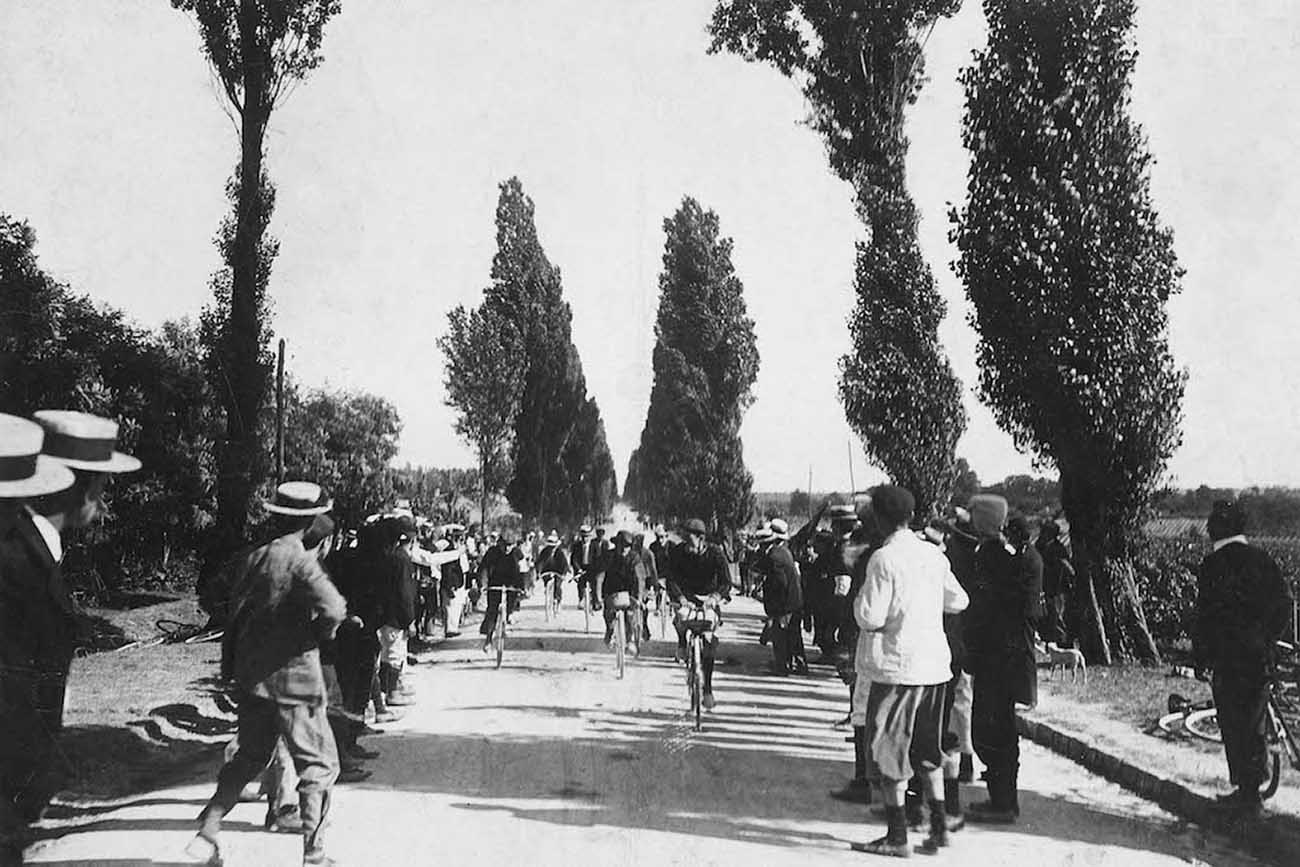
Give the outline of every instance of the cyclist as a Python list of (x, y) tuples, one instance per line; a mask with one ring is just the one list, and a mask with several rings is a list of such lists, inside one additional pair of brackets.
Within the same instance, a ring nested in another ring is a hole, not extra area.
[(480, 580), (487, 588), (487, 606), (485, 616), (480, 627), (480, 632), (484, 637), (483, 652), (490, 652), (492, 645), (492, 637), (499, 612), (501, 592), (498, 588), (511, 587), (522, 589), (523, 577), (518, 565), (519, 561), (513, 554), (514, 544), (509, 532), (503, 532), (496, 540), (495, 544), (485, 552), (480, 567)]
[(554, 573), (557, 577), (553, 579), (550, 586), (544, 587), (543, 593), (550, 591), (553, 595), (557, 609), (562, 599), (564, 577), (568, 576), (570, 569), (570, 564), (558, 534), (556, 530), (552, 530), (545, 540), (543, 547), (539, 550), (536, 560), (536, 571), (539, 576), (549, 573)]
[(627, 530), (620, 530), (614, 536), (613, 549), (603, 560), (603, 578), (601, 591), (604, 596), (605, 644), (612, 644), (614, 632), (615, 617), (621, 615), (625, 617), (625, 635), (630, 644), (637, 644), (633, 607), (619, 612), (610, 602), (616, 593), (625, 592), (629, 594), (635, 607), (640, 597), (636, 571), (636, 563), (631, 552), (632, 536)]
[[(633, 536), (632, 555), (635, 568), (639, 598), (648, 606), (653, 600), (656, 605), (662, 589), (654, 555), (645, 545), (645, 534), (639, 533)], [(640, 619), (642, 624), (642, 640), (649, 641), (651, 637), (647, 617), (643, 614)]]
[[(669, 593), (678, 610), (674, 623), (678, 636), (678, 653), (680, 658), (686, 658), (686, 635), (683, 608), (689, 605), (700, 606), (716, 611), (722, 600), (729, 600), (731, 587), (728, 563), (720, 547), (706, 543), (707, 530), (702, 520), (693, 517), (682, 525), (682, 533), (686, 540), (672, 549), (668, 582)], [(717, 642), (715, 633), (707, 633), (703, 646), (703, 708), (712, 709), (715, 703), (712, 691), (712, 682)]]

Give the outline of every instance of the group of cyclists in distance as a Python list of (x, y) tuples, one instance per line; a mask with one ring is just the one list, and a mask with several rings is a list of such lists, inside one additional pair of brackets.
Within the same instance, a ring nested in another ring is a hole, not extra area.
[[(692, 517), (676, 528), (675, 539), (662, 524), (649, 533), (581, 526), (567, 541), (554, 530), (544, 536), (535, 531), (522, 536), (506, 531), (488, 534), (480, 552), (475, 538), (458, 525), (449, 525), (433, 548), (440, 580), (447, 636), (456, 636), (464, 606), (458, 599), (463, 595), (473, 607), (482, 593), (486, 595), (485, 615), (479, 629), (485, 653), (491, 650), (500, 610), (506, 610), (508, 619), (518, 609), (522, 595), (538, 590), (559, 609), (565, 583), (576, 582), (579, 606), (603, 615), (606, 644), (614, 642), (616, 618), (625, 617), (625, 634), (634, 654), (650, 635), (645, 611), (661, 607), (665, 596), (673, 604), (678, 660), (686, 658), (688, 625), (704, 619), (715, 625), (720, 621), (719, 606), (731, 598), (733, 565), (720, 544), (710, 541), (704, 521)], [(712, 684), (716, 645), (712, 629), (707, 629), (702, 654), (703, 708), (714, 707)], [(448, 559), (459, 548), (466, 556)]]

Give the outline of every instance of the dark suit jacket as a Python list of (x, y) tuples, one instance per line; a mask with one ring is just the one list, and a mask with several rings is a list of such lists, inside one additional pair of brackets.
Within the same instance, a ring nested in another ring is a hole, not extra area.
[(765, 613), (772, 618), (778, 618), (786, 614), (798, 614), (802, 609), (802, 590), (800, 574), (788, 546), (784, 542), (773, 545), (759, 563), (764, 574), (763, 591)]
[(283, 704), (322, 704), (326, 697), (318, 646), (320, 641), (330, 638), (346, 615), (346, 602), (312, 554), (304, 550), (300, 538), (289, 534), (252, 551), (235, 565), (231, 590), (231, 620), (226, 632), (235, 674), (240, 686), (251, 694)]
[(60, 570), (28, 514), (15, 504), (0, 508), (0, 720), (5, 721), (0, 739), (9, 739), (13, 714), (30, 717), (33, 710), (46, 730), (52, 733), (61, 728), (66, 681), (75, 646), (75, 625), (72, 600)]
[(1211, 667), (1220, 672), (1261, 675), (1272, 661), (1275, 641), (1282, 635), (1292, 611), (1290, 589), (1272, 558), (1261, 549), (1246, 544), (1231, 543), (1206, 556), (1200, 567), (1193, 639), (1194, 654), (1198, 667)]

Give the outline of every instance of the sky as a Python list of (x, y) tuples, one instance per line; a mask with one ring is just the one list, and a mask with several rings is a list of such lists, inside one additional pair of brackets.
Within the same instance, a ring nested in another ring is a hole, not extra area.
[[(495, 247), (494, 209), (500, 181), (517, 174), (534, 202), (540, 241), (561, 272), (590, 391), (599, 403), (621, 481), (646, 416), (665, 220), (688, 194), (718, 213), (755, 324), (762, 365), (741, 436), (757, 490), (860, 488), (882, 479), (845, 423), (836, 392), (837, 358), (847, 350), (854, 242), (861, 236), (848, 186), (832, 176), (797, 85), (770, 68), (707, 53), (710, 0), (487, 0), (398, 3), (346, 0), (324, 35), (324, 61), (274, 114), (266, 141), (267, 165), (279, 195), (270, 231), (281, 242), (271, 281), (275, 333), (287, 340), (289, 371), (308, 386), (366, 389), (392, 400), (405, 423), (398, 461), (435, 466), (472, 465), (472, 453), (453, 433), (454, 413), (443, 403), (442, 360), (434, 343), (452, 306), (479, 301)], [(1188, 371), (1183, 444), (1170, 462), (1171, 482), (1181, 486), (1300, 485), (1298, 383), (1300, 298), (1292, 289), (1300, 262), (1300, 153), (1300, 5), (1289, 0), (1147, 0), (1139, 5), (1133, 111), (1155, 154), (1153, 196), (1187, 274), (1170, 308), (1172, 351)], [(200, 311), (219, 261), (211, 240), (228, 207), (223, 189), (237, 158), (237, 132), (223, 109), (191, 19), (162, 0), (8, 0), (0, 5), (0, 210), (34, 226), (41, 265), (57, 278), (151, 326)], [(963, 98), (956, 76), (985, 38), (980, 4), (967, 0), (960, 14), (938, 25), (926, 46), (930, 80), (909, 117), (909, 178), (921, 215), (921, 243), (949, 309), (939, 334), (963, 385), (970, 425), (957, 450), (986, 482), (1034, 469), (977, 401), (975, 341), (962, 288), (952, 273), (947, 210), (964, 199), (968, 158), (959, 141)]]

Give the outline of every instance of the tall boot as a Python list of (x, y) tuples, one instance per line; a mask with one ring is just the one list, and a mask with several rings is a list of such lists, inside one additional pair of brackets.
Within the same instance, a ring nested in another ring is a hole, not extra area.
[(923, 799), (922, 792), (924, 783), (915, 775), (909, 782), (904, 801), (905, 816), (909, 828), (918, 829), (924, 826)]
[(946, 813), (946, 806), (944, 800), (935, 799), (930, 801), (930, 830), (928, 835), (923, 841), (920, 847), (921, 851), (928, 854), (936, 854), (939, 849), (950, 846), (949, 827), (949, 819)]
[(886, 806), (885, 810), (887, 829), (887, 836), (865, 843), (852, 843), (851, 847), (854, 851), (898, 857), (910, 857), (911, 852), (908, 844), (906, 819), (903, 807)]
[(854, 776), (842, 789), (830, 792), (831, 798), (857, 804), (870, 805), (871, 801), (871, 787), (867, 777), (866, 745), (865, 740), (865, 726), (854, 726), (853, 733), (854, 755)]
[(1014, 783), (1006, 768), (989, 766), (986, 771), (985, 777), (989, 796), (988, 802), (972, 804), (967, 813), (967, 817), (971, 822), (994, 824), (1013, 824), (1016, 820), (1014, 805)]
[(960, 792), (959, 779), (944, 779), (944, 811), (949, 820), (947, 828), (951, 831), (960, 830), (965, 824)]

